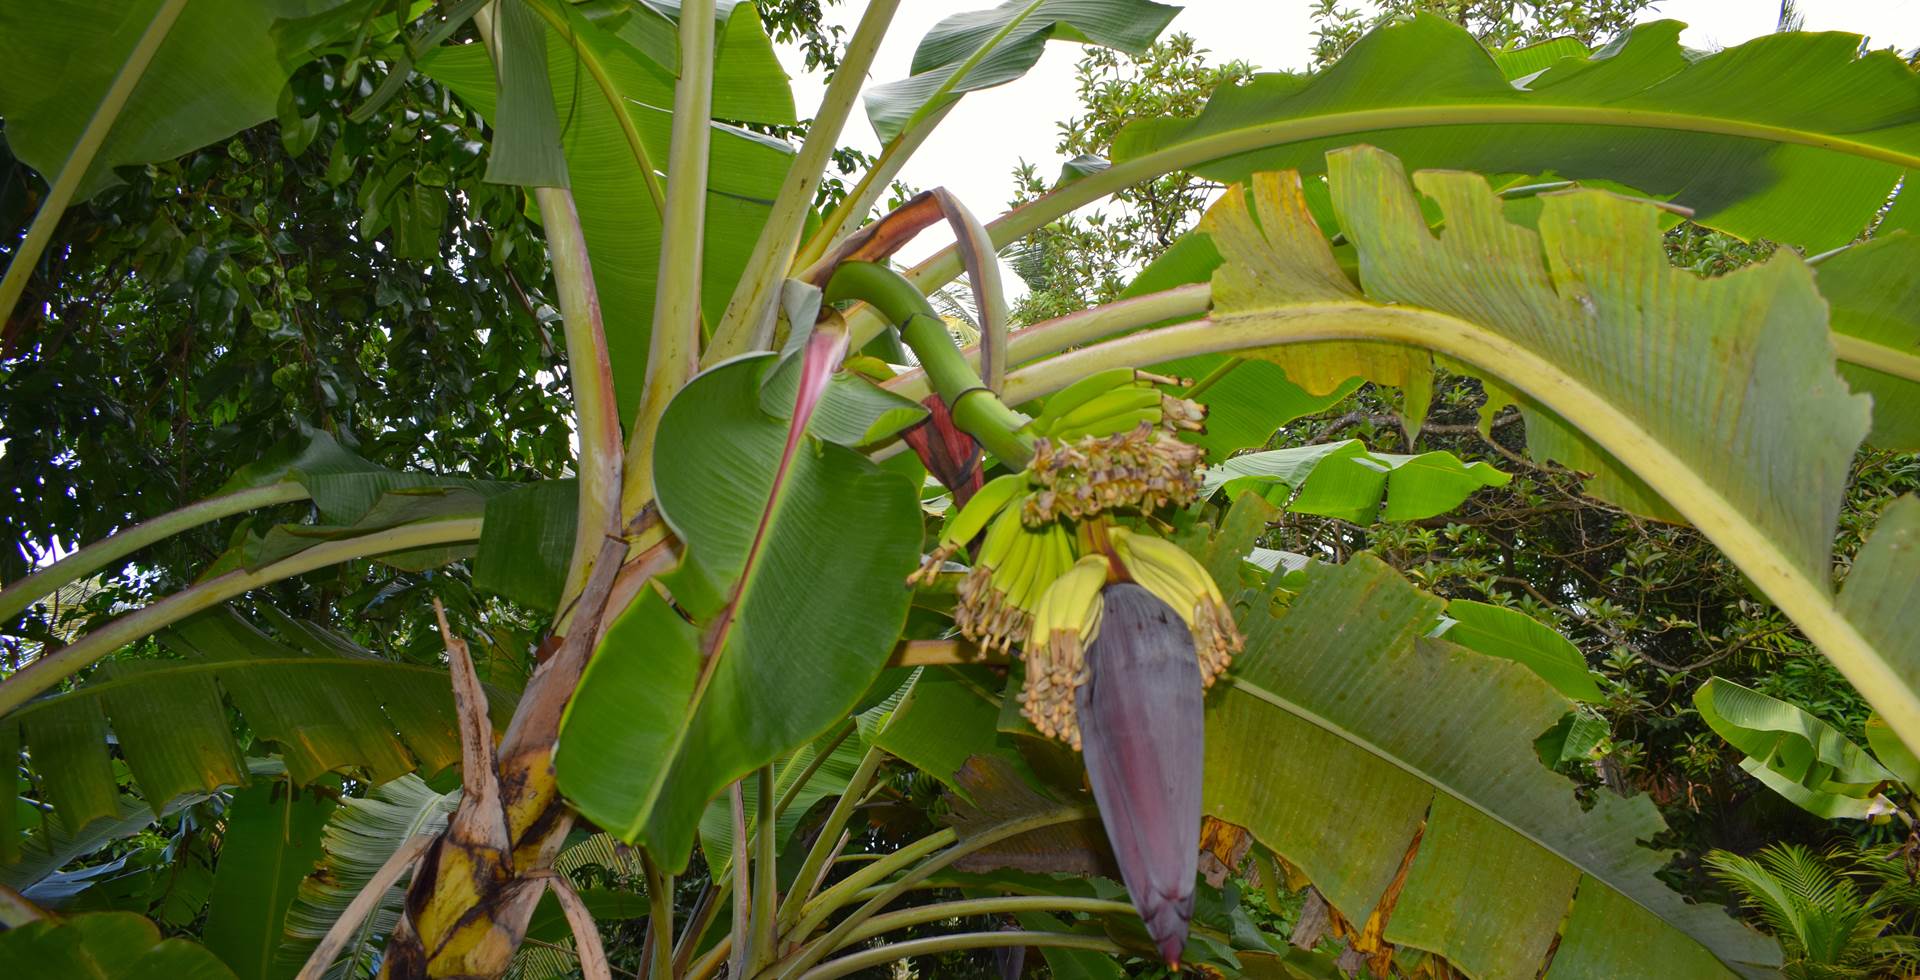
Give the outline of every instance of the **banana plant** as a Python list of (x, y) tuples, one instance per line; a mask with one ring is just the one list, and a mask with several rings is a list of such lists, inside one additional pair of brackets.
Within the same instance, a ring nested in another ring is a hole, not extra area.
[[(910, 77), (864, 93), (885, 153), (834, 213), (811, 206), (898, 3), (869, 3), (798, 149), (716, 120), (789, 125), (797, 113), (753, 7), (490, 0), (426, 14), (398, 71), (426, 71), (492, 126), (490, 179), (520, 187), (544, 227), (565, 336), (579, 453), (572, 483), (512, 488), (383, 471), (315, 449), (244, 470), (224, 494), (91, 545), (0, 592), (5, 616), (170, 534), (268, 507), (310, 499), (313, 518), (242, 540), (189, 588), (108, 622), (0, 680), (0, 747), (28, 746), (49, 807), (72, 825), (120, 816), (105, 734), (110, 722), (148, 804), (245, 780), (225, 740), (160, 730), (129, 698), (114, 653), (279, 580), (366, 557), (417, 569), (472, 557), (481, 587), (555, 612), (547, 653), (509, 710), (442, 619), (448, 669), (432, 704), (383, 684), (366, 695), (354, 750), (320, 755), (241, 692), (275, 670), (267, 645), (182, 677), (209, 731), (229, 696), (303, 781), (340, 767), (377, 780), (459, 758), (463, 791), (448, 819), (394, 844), (318, 940), (306, 977), (380, 938), (382, 976), (504, 976), (549, 894), (588, 977), (611, 975), (592, 909), (554, 863), (583, 817), (639, 853), (649, 977), (829, 978), (905, 958), (988, 946), (1314, 976), (1332, 967), (1238, 922), (1231, 890), (1196, 880), (1203, 815), (1250, 841), (1261, 863), (1301, 874), (1375, 970), (1434, 956), (1473, 976), (1720, 976), (1770, 971), (1779, 950), (1720, 912), (1687, 904), (1658, 880), (1660, 819), (1649, 802), (1604, 796), (1587, 810), (1532, 742), (1568, 717), (1592, 681), (1534, 632), (1482, 616), (1449, 640), (1440, 603), (1374, 559), (1248, 572), (1274, 504), (1364, 521), (1432, 516), (1503, 475), (1449, 458), (1369, 455), (1358, 445), (1234, 458), (1285, 422), (1271, 378), (1322, 397), (1367, 380), (1400, 388), (1417, 430), (1439, 366), (1471, 376), (1525, 417), (1528, 453), (1589, 475), (1588, 492), (1640, 514), (1693, 524), (1837, 665), (1884, 719), (1891, 746), (1920, 747), (1919, 500), (1891, 504), (1836, 593), (1833, 534), (1852, 454), (1863, 440), (1911, 448), (1920, 398), (1920, 318), (1886, 292), (1920, 265), (1913, 225), (1920, 79), (1849, 36), (1781, 34), (1697, 58), (1664, 21), (1517, 78), (1462, 30), (1430, 16), (1381, 27), (1320, 77), (1256, 76), (1190, 121), (1144, 120), (1121, 138), (1116, 160), (990, 222), (937, 189), (869, 224), (879, 192), (965, 93), (1015, 80), (1054, 38), (1140, 51), (1177, 11), (1146, 0), (1019, 0), (946, 19), (920, 43)], [(164, 158), (264, 118), (260, 100), (308, 50), (373, 23), (371, 2), (288, 4), (271, 50), (261, 7), (229, 19), (216, 0), (164, 0), (101, 19), (66, 1), (0, 21), (13, 53), (77, 68), (56, 102), (0, 87), (10, 142), (53, 188), (0, 283), (0, 313), (11, 308), (67, 204), (122, 164)], [(1087, 202), (1179, 168), (1233, 182), (1200, 225), (1116, 303), (1010, 331), (993, 254)], [(78, 944), (115, 944), (140, 969), (171, 957), (215, 977), (226, 967), (120, 916), (53, 918), (10, 890), (0, 893), (0, 962), (55, 965)], [(953, 821), (890, 852), (853, 851), (887, 774), (911, 768), (945, 787)], [(1658, 234), (1674, 217), (1805, 248), (1711, 281), (1668, 266)], [(979, 342), (960, 348), (925, 296), (965, 270), (980, 313)], [(224, 27), (250, 70), (205, 74), (210, 114), (168, 100)], [(957, 243), (908, 271), (888, 261), (909, 238), (944, 219)], [(875, 944), (902, 928), (976, 915), (996, 928)], [(697, 846), (717, 870), (690, 911), (674, 903)], [(795, 806), (835, 799), (810, 840), (795, 835)], [(895, 909), (907, 893), (937, 886), (969, 897)], [(928, 506), (921, 471), (944, 476), (952, 507)], [(825, 760), (857, 745), (859, 762), (824, 785)], [(0, 859), (18, 836), (0, 808)]]

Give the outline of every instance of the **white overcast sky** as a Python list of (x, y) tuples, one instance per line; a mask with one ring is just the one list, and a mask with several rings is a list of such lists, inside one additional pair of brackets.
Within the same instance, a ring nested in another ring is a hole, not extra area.
[[(1055, 41), (1032, 72), (1009, 85), (969, 94), (902, 171), (902, 179), (920, 189), (942, 183), (985, 220), (1002, 212), (1011, 193), (1011, 170), (1022, 158), (1037, 164), (1047, 178), (1059, 172), (1056, 123), (1076, 112), (1072, 72), (1082, 48)], [(1191, 34), (1213, 62), (1242, 59), (1269, 71), (1305, 68), (1314, 42), (1309, 15), (1312, 0), (1192, 0), (1167, 29)], [(1773, 30), (1778, 12), (1778, 0), (1660, 0), (1646, 19), (1675, 19), (1689, 24), (1682, 41), (1695, 48), (1727, 47)], [(1838, 30), (1867, 35), (1874, 46), (1920, 47), (1920, 0), (1800, 0), (1807, 30)], [(903, 0), (869, 78), (875, 84), (905, 77), (917, 42), (936, 22), (954, 12), (998, 5), (996, 0)], [(823, 90), (819, 77), (803, 74), (797, 51), (781, 52), (794, 79), (795, 103), (802, 118), (812, 115)], [(879, 144), (863, 113), (857, 111), (842, 136), (842, 143), (877, 152)], [(865, 0), (844, 0), (827, 9), (826, 19), (853, 32)], [(950, 242), (931, 229), (901, 255), (915, 260)]]

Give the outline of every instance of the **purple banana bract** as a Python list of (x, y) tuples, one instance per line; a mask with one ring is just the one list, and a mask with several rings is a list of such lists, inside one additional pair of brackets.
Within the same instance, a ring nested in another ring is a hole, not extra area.
[(1201, 818), (1203, 751), (1203, 690), (1190, 629), (1176, 612), (1146, 589), (1127, 582), (1105, 587), (1103, 626), (1087, 654), (1091, 678), (1077, 693), (1077, 706), (1089, 779), (1126, 886), (1134, 904), (1165, 961), (1178, 965), (1192, 914)]

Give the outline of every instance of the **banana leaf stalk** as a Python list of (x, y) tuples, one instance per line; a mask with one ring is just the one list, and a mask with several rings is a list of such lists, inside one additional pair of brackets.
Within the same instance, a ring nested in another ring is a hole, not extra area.
[(1142, 586), (1126, 582), (1105, 586), (1103, 623), (1087, 654), (1088, 680), (1077, 690), (1076, 705), (1089, 780), (1126, 886), (1136, 908), (1166, 962), (1177, 969), (1192, 916), (1201, 820), (1203, 751), (1203, 684), (1189, 627), (1173, 608)]

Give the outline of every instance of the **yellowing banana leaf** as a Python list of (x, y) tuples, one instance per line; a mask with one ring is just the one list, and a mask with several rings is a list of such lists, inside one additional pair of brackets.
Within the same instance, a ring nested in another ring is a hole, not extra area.
[(1511, 476), (1484, 462), (1467, 463), (1443, 450), (1414, 455), (1369, 452), (1358, 439), (1244, 454), (1207, 469), (1203, 479), (1204, 493), (1222, 489), (1232, 498), (1245, 491), (1275, 492), (1274, 501), (1293, 511), (1337, 518), (1356, 523), (1418, 520), (1438, 515), (1459, 506), (1475, 489), (1508, 484)]
[(1269, 73), (1218, 93), (1193, 120), (1153, 119), (1133, 124), (1116, 141), (1111, 176), (1118, 183), (1141, 169), (1190, 169), (1214, 179), (1238, 181), (1259, 170), (1293, 169), (1318, 174), (1328, 149), (1359, 143), (1379, 145), (1415, 166), (1614, 180), (1690, 208), (1703, 223), (1748, 238), (1763, 237), (1820, 251), (1846, 243), (1866, 227), (1905, 173), (1920, 166), (1920, 78), (1890, 51), (1859, 54), (1860, 38), (1848, 34), (1789, 33), (1764, 36), (1704, 57), (1691, 57), (1679, 44), (1679, 22), (1646, 23), (1588, 57), (1560, 59), (1540, 73), (1514, 81), (1466, 30), (1436, 15), (1425, 14), (1372, 31), (1333, 67), (1313, 77)]
[(916, 485), (844, 447), (818, 439), (807, 430), (845, 345), (843, 336), (811, 335), (789, 420), (762, 409), (762, 388), (778, 357), (770, 354), (733, 359), (701, 374), (675, 397), (663, 416), (655, 449), (660, 512), (688, 549), (681, 565), (665, 582), (692, 623), (651, 588), (614, 623), (589, 666), (564, 720), (556, 762), (562, 789), (584, 814), (617, 837), (645, 844), (668, 868), (684, 867), (706, 804), (733, 781), (807, 743), (847, 715), (878, 676), (906, 618), (909, 591), (902, 583), (920, 559), (920, 522)]
[(865, 97), (868, 115), (883, 144), (968, 92), (1004, 84), (1022, 76), (1037, 62), (1049, 38), (1105, 46), (1131, 54), (1142, 53), (1180, 8), (1142, 0), (1009, 0), (997, 7), (956, 14), (943, 19), (922, 39), (915, 51), (908, 78), (869, 89)]
[[(1297, 176), (1259, 175), (1251, 190), (1231, 189), (1202, 222), (1226, 262), (1214, 274), (1211, 320), (1089, 347), (1079, 355), (1094, 363), (1151, 363), (1154, 350), (1262, 350), (1278, 345), (1332, 347), (1361, 373), (1372, 347), (1420, 346), (1488, 380), (1490, 404), (1519, 401), (1532, 454), (1596, 475), (1588, 490), (1642, 512), (1677, 514), (1700, 529), (1827, 654), (1909, 745), (1920, 744), (1916, 590), (1920, 590), (1920, 502), (1899, 501), (1887, 509), (1842, 598), (1833, 595), (1829, 570), (1831, 543), (1854, 449), (1868, 429), (1870, 398), (1850, 392), (1836, 370), (1824, 303), (1805, 262), (1783, 250), (1767, 262), (1710, 280), (1670, 266), (1661, 247), (1657, 207), (1601, 191), (1579, 191), (1546, 197), (1536, 229), (1511, 224), (1487, 181), (1467, 173), (1423, 172), (1409, 181), (1396, 159), (1364, 146), (1329, 154), (1331, 199), (1358, 257), (1363, 293), (1356, 296), (1312, 222)], [(1431, 230), (1421, 196), (1444, 216), (1440, 233)]]
[[(69, 825), (81, 827), (119, 812), (108, 734), (111, 729), (141, 794), (155, 813), (179, 795), (247, 783), (246, 768), (229, 717), (229, 700), (256, 738), (277, 746), (296, 785), (304, 785), (330, 771), (353, 768), (383, 782), (418, 768), (432, 773), (460, 761), (450, 682), (445, 669), (376, 657), (314, 627), (283, 620), (277, 640), (223, 608), (189, 619), (160, 636), (175, 659), (113, 659), (73, 691), (28, 703), (0, 724), (18, 726), (47, 800)], [(497, 724), (504, 725), (512, 710), (512, 698), (497, 690), (489, 700)]]
[[(1206, 812), (1241, 827), (1302, 870), (1341, 913), (1356, 924), (1379, 915), (1386, 942), (1435, 952), (1471, 976), (1535, 976), (1552, 955), (1551, 976), (1719, 977), (1765, 970), (1780, 962), (1772, 943), (1716, 908), (1690, 904), (1654, 877), (1667, 855), (1640, 845), (1666, 829), (1650, 800), (1603, 793), (1584, 811), (1571, 782), (1540, 764), (1531, 742), (1563, 717), (1572, 705), (1540, 677), (1514, 662), (1492, 658), (1425, 635), (1442, 604), (1369, 555), (1342, 566), (1311, 565), (1301, 590), (1277, 617), (1262, 596), (1241, 604), (1247, 647), (1208, 703)], [(1388, 888), (1411, 853), (1411, 863), (1397, 894)], [(1236, 552), (1250, 540), (1215, 544)]]
[[(1223, 354), (1199, 354), (1155, 365), (1156, 372), (1184, 378), (1211, 379), (1205, 388), (1189, 396), (1208, 407), (1205, 432), (1183, 433), (1181, 439), (1203, 447), (1214, 462), (1226, 460), (1236, 451), (1266, 445), (1280, 425), (1329, 408), (1357, 390), (1362, 382), (1358, 377), (1342, 377), (1324, 390), (1310, 391), (1295, 380), (1281, 364), (1265, 360), (1245, 360)], [(1222, 260), (1206, 233), (1190, 230), (1150, 264), (1122, 291), (1124, 299), (1194, 283), (1207, 282)]]

